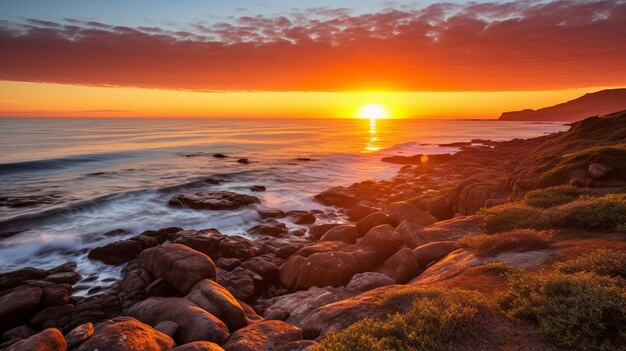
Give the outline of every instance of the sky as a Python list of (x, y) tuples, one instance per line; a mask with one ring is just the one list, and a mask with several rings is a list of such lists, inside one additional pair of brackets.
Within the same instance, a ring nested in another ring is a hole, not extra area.
[(313, 8), (310, 1), (91, 1), (69, 0), (60, 1), (0, 0), (0, 117), (354, 117), (362, 104), (383, 103), (394, 118), (494, 118), (504, 111), (541, 107), (576, 98), (587, 92), (626, 85), (626, 0), (490, 1), (316, 1)]

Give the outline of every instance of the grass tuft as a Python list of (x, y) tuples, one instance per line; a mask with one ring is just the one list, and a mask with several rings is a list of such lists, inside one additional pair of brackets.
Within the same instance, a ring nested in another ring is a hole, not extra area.
[(522, 229), (491, 235), (476, 235), (463, 237), (457, 241), (458, 248), (467, 248), (473, 250), (476, 256), (481, 257), (492, 257), (507, 251), (515, 251), (520, 252), (544, 249), (550, 246), (551, 232), (542, 232), (530, 229)]

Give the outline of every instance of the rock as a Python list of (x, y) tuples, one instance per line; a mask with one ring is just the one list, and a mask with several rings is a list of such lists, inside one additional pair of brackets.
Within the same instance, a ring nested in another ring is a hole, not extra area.
[(360, 220), (372, 213), (381, 211), (380, 209), (375, 207), (371, 207), (366, 205), (358, 204), (354, 206), (345, 210), (344, 213), (350, 221), (355, 222)]
[(263, 283), (268, 284), (278, 281), (280, 270), (276, 264), (270, 260), (264, 255), (255, 257), (248, 260), (242, 264), (243, 268), (256, 273), (263, 277)]
[(355, 225), (345, 224), (347, 225), (340, 225), (331, 229), (324, 234), (320, 240), (323, 241), (342, 241), (348, 243), (354, 243), (359, 236), (359, 232), (357, 230)]
[(72, 304), (66, 304), (64, 305), (52, 306), (44, 308), (30, 318), (29, 325), (40, 328), (59, 327), (65, 326), (69, 322), (70, 316), (73, 312), (76, 306)]
[(37, 333), (33, 330), (33, 329), (26, 325), (21, 325), (23, 326), (16, 327), (5, 331), (2, 335), (2, 340), (25, 339)]
[(81, 325), (73, 329), (65, 336), (65, 340), (67, 344), (67, 348), (71, 349), (88, 339), (94, 334), (94, 327), (92, 323), (88, 322)]
[(247, 325), (246, 315), (243, 309), (232, 294), (229, 291), (212, 280), (204, 279), (197, 283), (185, 298), (201, 308), (215, 316), (224, 322), (228, 326), (231, 331), (241, 328)]
[(613, 168), (601, 163), (591, 163), (588, 168), (588, 172), (591, 178), (594, 179), (599, 179), (603, 178), (609, 174), (613, 169)]
[(279, 209), (263, 207), (264, 206), (257, 206), (256, 210), (259, 215), (261, 219), (274, 218), (281, 218), (285, 216), (285, 212)]
[(212, 155), (213, 157), (218, 158), (227, 158), (228, 156), (221, 153), (216, 153)]
[(302, 265), (306, 262), (306, 258), (302, 256), (298, 255), (292, 255), (280, 268), (280, 274), (279, 278), (282, 285), (289, 289), (295, 288), (300, 272)]
[(412, 249), (408, 248), (402, 248), (395, 253), (384, 262), (381, 268), (381, 272), (391, 278), (398, 283), (406, 283), (421, 273), (421, 269), (415, 256)]
[(129, 294), (146, 288), (156, 279), (153, 275), (135, 263), (133, 267), (124, 271), (125, 274), (122, 280), (118, 286), (118, 291)]
[(359, 272), (359, 265), (357, 260), (350, 254), (339, 252), (330, 252), (328, 253), (317, 253), (307, 257), (305, 261), (300, 267), (296, 284), (296, 288), (301, 289), (307, 289), (313, 286), (323, 287), (328, 286), (336, 287), (345, 285), (349, 282), (353, 275)]
[(163, 321), (158, 323), (158, 324), (154, 326), (154, 329), (167, 335), (173, 338), (178, 330), (180, 326), (176, 323), (172, 321)]
[(244, 164), (248, 164), (251, 162), (247, 159), (249, 158), (240, 158), (236, 161), (239, 163)]
[(395, 252), (401, 245), (405, 244), (401, 235), (389, 224), (383, 224), (373, 228), (361, 239), (360, 244), (367, 247), (370, 247), (376, 251), (377, 255), (377, 262), (381, 262)]
[(286, 213), (286, 215), (290, 218), (293, 223), (302, 225), (315, 223), (316, 219), (316, 217), (311, 213), (307, 211), (291, 211)]
[(18, 325), (22, 322), (27, 321), (36, 310), (39, 304), (43, 292), (41, 288), (33, 287), (23, 287), (0, 297), (0, 329), (4, 330)]
[(296, 256), (300, 256), (307, 257), (313, 254), (317, 253), (328, 252), (339, 251), (343, 249), (349, 245), (345, 242), (337, 241), (323, 241), (303, 247), (297, 251), (292, 255)]
[(56, 305), (63, 305), (72, 302), (71, 298), (72, 288), (70, 284), (56, 284), (43, 288), (40, 304), (42, 307), (46, 307)]
[(382, 286), (391, 285), (397, 283), (391, 277), (382, 273), (376, 272), (365, 272), (354, 275), (350, 281), (346, 286), (347, 290), (359, 293), (371, 290)]
[(227, 351), (266, 351), (275, 350), (282, 345), (295, 341), (302, 340), (302, 330), (282, 321), (270, 320), (266, 320), (251, 325), (235, 332), (223, 347)]
[(209, 184), (216, 185), (217, 185), (221, 184), (221, 180), (216, 178), (210, 177), (209, 177), (205, 179), (205, 182)]
[(319, 224), (313, 225), (309, 228), (308, 232), (309, 236), (315, 239), (315, 240), (319, 240), (327, 231), (339, 225), (341, 225), (337, 223), (326, 223), (322, 224)]
[(219, 257), (215, 262), (216, 266), (225, 270), (230, 271), (240, 266), (241, 266), (242, 262), (240, 259), (236, 258), (227, 258)]
[(303, 290), (279, 296), (273, 298), (272, 304), (268, 306), (263, 315), (268, 319), (278, 319), (269, 317), (285, 314), (285, 321), (292, 324), (304, 318), (312, 310), (321, 306), (345, 299), (355, 294), (345, 288), (323, 287), (322, 288), (314, 286), (306, 290)]
[(228, 328), (222, 321), (210, 313), (200, 308), (190, 301), (184, 298), (158, 298), (154, 297), (140, 302), (132, 306), (128, 311), (128, 315), (144, 323), (155, 326), (164, 321), (171, 321), (178, 324), (179, 328), (175, 338), (176, 342), (180, 344), (196, 341), (211, 341), (220, 344), (226, 341), (229, 336)]
[(117, 351), (140, 350), (163, 351), (172, 349), (175, 345), (173, 340), (168, 336), (151, 328), (147, 325), (129, 317), (117, 317), (100, 324), (95, 327), (93, 336), (78, 346), (74, 351), (92, 351), (96, 350)]
[(197, 209), (202, 210), (232, 210), (237, 209), (255, 204), (260, 204), (260, 200), (256, 197), (253, 196), (226, 191), (216, 191), (212, 192), (201, 192), (193, 194), (179, 195), (176, 196), (169, 201), (169, 205), (173, 207)]
[(57, 329), (53, 328), (48, 328), (32, 336), (27, 339), (18, 341), (10, 345), (5, 351), (18, 351), (22, 350), (43, 351), (67, 351), (67, 344), (61, 332)]
[(387, 224), (391, 223), (389, 218), (386, 213), (380, 212), (374, 212), (360, 220), (356, 223), (356, 227), (360, 235), (363, 236), (369, 232), (373, 228), (380, 225)]
[(266, 191), (266, 187), (261, 185), (254, 185), (250, 187), (249, 190), (253, 192), (262, 192)]
[(353, 256), (357, 261), (359, 265), (359, 272), (370, 271), (376, 264), (377, 255), (377, 251), (373, 248), (356, 244), (354, 245), (346, 246), (339, 250), (339, 252), (347, 253)]
[(255, 273), (247, 270), (241, 267), (238, 267), (231, 271), (224, 271), (220, 270), (218, 276), (218, 284), (225, 288), (236, 298), (246, 301), (254, 295), (256, 291), (255, 279), (262, 283), (262, 278)]
[(285, 224), (272, 219), (268, 219), (265, 223), (258, 224), (247, 230), (247, 233), (253, 235), (260, 235), (276, 237), (283, 237), (288, 234), (288, 230)]
[(120, 240), (122, 241), (117, 241), (92, 249), (87, 256), (92, 259), (98, 260), (111, 265), (118, 265), (123, 264), (133, 259), (137, 258), (142, 250), (142, 246), (140, 242), (135, 240)]
[(482, 264), (469, 250), (456, 250), (426, 269), (421, 275), (411, 281), (410, 284), (421, 286), (431, 286), (436, 283), (449, 280), (461, 274), (469, 268)]
[(346, 189), (341, 187), (336, 187), (326, 190), (319, 194), (314, 196), (314, 199), (320, 203), (327, 206), (335, 206), (344, 208), (348, 208), (352, 207), (357, 204), (358, 200), (356, 196)]
[(183, 294), (187, 294), (196, 283), (203, 279), (216, 279), (216, 268), (212, 260), (207, 256), (186, 246), (178, 244), (169, 244), (148, 249), (143, 251), (139, 258), (139, 263), (142, 267), (155, 276), (163, 279)]
[(71, 271), (73, 272), (64, 272), (54, 273), (49, 275), (44, 278), (44, 280), (49, 281), (55, 283), (61, 283), (74, 284), (80, 281), (81, 277), (78, 273)]
[(215, 343), (204, 341), (195, 341), (197, 342), (188, 343), (177, 347), (171, 350), (173, 351), (223, 351), (225, 350)]
[(424, 268), (427, 267), (434, 262), (438, 261), (456, 249), (456, 243), (453, 241), (442, 241), (438, 242), (434, 242), (420, 246), (413, 250), (413, 255), (414, 254), (420, 267)]
[(389, 204), (386, 209), (390, 221), (392, 225), (397, 226), (404, 220), (408, 220), (424, 226), (437, 222), (437, 218), (432, 215), (405, 201), (400, 201)]
[(244, 311), (249, 322), (257, 322), (264, 319), (262, 318), (264, 317), (259, 316), (255, 310), (249, 305), (243, 301), (239, 300), (237, 300), (244, 310)]
[(173, 287), (166, 281), (160, 278), (154, 281), (147, 286), (145, 290), (145, 295), (150, 296), (159, 296), (164, 297), (171, 296), (175, 296), (179, 295), (179, 291)]
[(0, 290), (3, 290), (24, 284), (27, 280), (36, 280), (43, 279), (48, 273), (44, 270), (31, 267), (27, 267), (14, 271), (0, 274)]
[(245, 238), (240, 236), (229, 236), (222, 238), (218, 245), (219, 255), (226, 258), (236, 258), (244, 260), (253, 257), (257, 254), (258, 249), (252, 242)]
[(318, 343), (312, 340), (301, 340), (297, 341), (291, 342), (278, 348), (277, 351), (322, 351), (326, 350)]
[(426, 211), (432, 215), (439, 220), (443, 220), (451, 218), (454, 214), (452, 208), (452, 204), (447, 196), (441, 195), (427, 200), (425, 205)]

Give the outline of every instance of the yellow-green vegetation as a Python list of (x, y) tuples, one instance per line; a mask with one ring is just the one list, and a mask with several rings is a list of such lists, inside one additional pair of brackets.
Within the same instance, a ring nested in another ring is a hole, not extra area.
[(519, 269), (515, 268), (504, 262), (486, 262), (484, 265), (492, 272), (498, 275), (503, 276), (507, 276), (511, 274), (515, 273), (519, 271)]
[(570, 274), (559, 272), (553, 272), (538, 275), (510, 274), (508, 280), (510, 290), (498, 297), (498, 305), (507, 316), (529, 320), (537, 324), (551, 350), (624, 350), (626, 346), (626, 292), (623, 279), (600, 275), (590, 272), (581, 272)]
[(534, 190), (526, 193), (522, 200), (523, 203), (531, 207), (548, 208), (568, 203), (577, 199), (586, 192), (579, 188), (571, 186), (567, 186), (557, 186), (541, 189)]
[(488, 257), (495, 256), (503, 252), (510, 251), (517, 251), (521, 252), (526, 251), (544, 249), (550, 247), (551, 232), (539, 231), (529, 229), (521, 229), (500, 233), (493, 235), (474, 235), (463, 237), (457, 241), (458, 248), (467, 248), (472, 250), (476, 256), (483, 257)]
[(601, 275), (626, 278), (626, 252), (622, 252), (617, 250), (602, 249), (600, 250), (596, 250), (574, 259), (568, 261), (556, 263), (554, 268), (564, 273), (591, 272)]
[(604, 230), (620, 232), (626, 232), (626, 194), (619, 193), (600, 196), (584, 196), (565, 204), (545, 209), (532, 207), (520, 202), (504, 204), (490, 208), (481, 209), (478, 214), (482, 217), (482, 228), (488, 233), (495, 233), (525, 228), (544, 229), (550, 227), (571, 227), (594, 230)]
[(422, 288), (411, 309), (405, 313), (397, 313), (377, 319), (366, 319), (354, 324), (343, 331), (329, 336), (322, 340), (321, 344), (326, 350), (341, 351), (392, 351), (401, 350), (405, 351), (418, 350), (466, 350), (474, 343), (484, 343), (489, 341), (491, 333), (488, 321), (496, 316), (494, 312), (480, 293), (466, 290), (434, 288)]

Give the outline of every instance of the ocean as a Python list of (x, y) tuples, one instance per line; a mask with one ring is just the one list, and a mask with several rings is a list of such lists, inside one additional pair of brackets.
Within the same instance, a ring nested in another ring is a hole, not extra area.
[[(247, 236), (246, 230), (259, 222), (258, 214), (252, 209), (229, 211), (200, 211), (167, 207), (167, 202), (174, 195), (209, 190), (227, 190), (258, 196), (265, 206), (285, 210), (325, 209), (311, 199), (314, 195), (332, 186), (345, 185), (368, 179), (382, 179), (392, 177), (401, 166), (380, 161), (383, 156), (446, 153), (458, 151), (453, 147), (440, 147), (439, 144), (479, 139), (504, 140), (533, 137), (568, 129), (561, 123), (505, 122), (494, 120), (425, 120), (303, 119), (131, 119), (112, 118), (74, 119), (53, 118), (38, 119), (2, 118), (0, 124), (0, 238), (0, 273), (28, 266), (47, 268), (70, 261), (78, 262), (78, 272), (91, 283), (79, 285), (77, 290), (108, 284), (119, 276), (121, 270), (86, 258), (89, 249), (123, 237), (108, 238), (102, 234), (115, 229), (124, 229), (130, 232), (126, 237), (151, 229), (174, 226), (190, 229), (215, 228), (226, 234)], [(260, 193), (249, 191), (251, 185), (264, 185), (268, 190)], [(219, 185), (206, 183), (208, 177), (221, 180)], [(248, 158), (248, 165), (236, 161), (241, 158)], [(225, 158), (212, 157), (216, 153), (225, 154)], [(286, 223), (291, 229), (299, 226)]]

